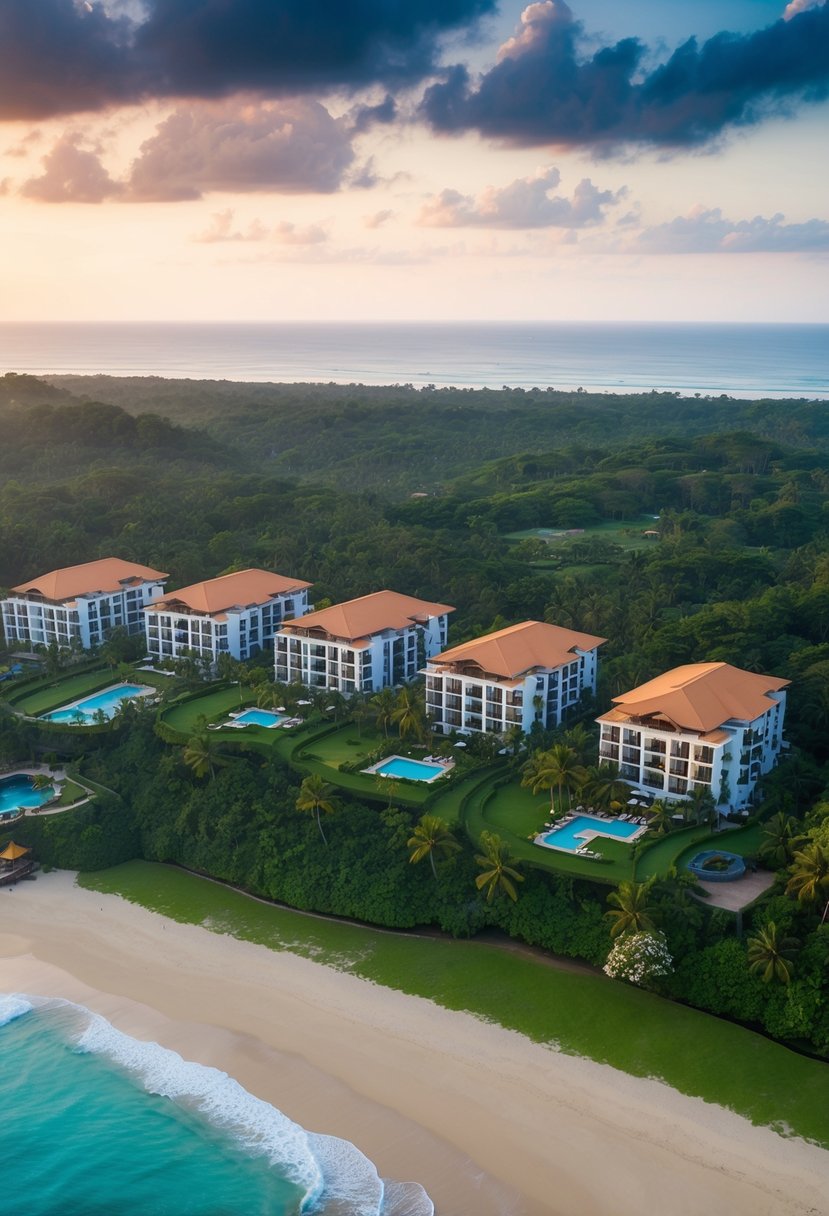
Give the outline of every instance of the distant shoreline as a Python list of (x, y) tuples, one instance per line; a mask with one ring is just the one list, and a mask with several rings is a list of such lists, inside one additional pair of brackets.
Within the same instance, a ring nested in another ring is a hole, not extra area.
[(76, 888), (70, 873), (55, 873), (6, 897), (0, 946), (2, 987), (71, 998), (92, 1007), (130, 1035), (152, 1038), (190, 1058), (220, 1067), (305, 1126), (349, 1138), (373, 1159), (384, 1176), (418, 1180), (434, 1198), (439, 1216), (493, 1216), (506, 1210), (517, 1216), (637, 1216), (655, 1202), (666, 1216), (687, 1212), (687, 1197), (712, 1216), (799, 1216), (820, 1209), (829, 1177), (829, 1154), (802, 1141), (783, 1139), (716, 1106), (685, 1097), (657, 1082), (628, 1077), (607, 1066), (553, 1052), (516, 1034), (300, 958), (169, 920), (114, 896)]
[(0, 323), (0, 375), (10, 371), (49, 377), (77, 376), (158, 377), (165, 379), (220, 380), (234, 383), (313, 384), (477, 388), (547, 389), (623, 394), (657, 391), (717, 397), (829, 399), (829, 324), (660, 323), (386, 322), (341, 323), (276, 322), (272, 323)]

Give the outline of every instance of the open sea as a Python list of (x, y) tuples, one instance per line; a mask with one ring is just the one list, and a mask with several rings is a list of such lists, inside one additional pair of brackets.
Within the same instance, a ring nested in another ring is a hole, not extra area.
[(103, 1018), (76, 1004), (14, 994), (0, 997), (0, 1057), (2, 1061), (0, 1140), (5, 1148), (1, 1209), (8, 1216), (300, 1216), (432, 1216), (433, 1205), (419, 1185), (382, 1182), (371, 1162), (348, 1141), (310, 1133), (215, 1069), (184, 1061), (176, 1052), (123, 1035)]
[(385, 323), (294, 323), (258, 324), (0, 323), (0, 373), (95, 374), (269, 382), (319, 382), (486, 387), (531, 387), (614, 392), (669, 391), (706, 396), (829, 398), (829, 324), (797, 324)]

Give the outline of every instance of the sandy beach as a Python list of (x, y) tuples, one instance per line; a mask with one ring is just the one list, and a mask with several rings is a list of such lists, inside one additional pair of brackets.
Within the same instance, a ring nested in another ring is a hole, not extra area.
[(372, 1159), (384, 1177), (417, 1180), (430, 1192), (440, 1216), (500, 1213), (518, 1216), (631, 1216), (655, 1209), (665, 1216), (791, 1216), (829, 1212), (829, 1153), (798, 1140), (786, 1140), (721, 1108), (680, 1095), (661, 1083), (629, 1077), (609, 1067), (559, 1054), (522, 1036), (294, 956), (176, 923), (118, 898), (78, 889), (70, 873), (54, 873), (0, 895), (0, 989), (73, 999), (99, 1012), (124, 1032), (171, 1047), (187, 1058), (221, 1068), (305, 1127), (350, 1139)]

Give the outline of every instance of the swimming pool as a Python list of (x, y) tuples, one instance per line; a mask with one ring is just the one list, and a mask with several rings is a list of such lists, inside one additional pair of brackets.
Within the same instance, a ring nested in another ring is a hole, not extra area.
[(25, 774), (15, 774), (0, 778), (0, 816), (6, 816), (20, 808), (41, 806), (53, 796), (55, 791), (52, 786), (42, 789), (34, 790), (32, 783), (32, 778)]
[(574, 852), (598, 835), (630, 842), (646, 830), (645, 826), (635, 823), (614, 819), (605, 819), (587, 815), (578, 815), (569, 823), (545, 833), (538, 838), (539, 842), (550, 847)]
[(386, 759), (378, 765), (364, 771), (387, 777), (429, 782), (435, 780), (446, 772), (450, 765), (408, 759), (400, 756), (394, 756)]
[(255, 708), (251, 708), (243, 712), (234, 718), (231, 725), (238, 726), (255, 725), (270, 729), (278, 726), (286, 720), (286, 716), (276, 712)]
[(107, 719), (112, 719), (123, 701), (147, 695), (155, 691), (150, 686), (122, 683), (105, 689), (98, 693), (69, 704), (49, 713), (41, 715), (44, 720), (77, 725), (90, 725), (95, 723), (97, 713), (101, 710)]

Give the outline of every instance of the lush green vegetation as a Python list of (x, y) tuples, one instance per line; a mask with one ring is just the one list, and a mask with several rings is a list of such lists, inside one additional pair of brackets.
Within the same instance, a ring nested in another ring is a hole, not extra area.
[(449, 1008), (468, 1011), (519, 1031), (538, 1042), (555, 1044), (560, 1050), (604, 1062), (637, 1076), (660, 1078), (685, 1093), (725, 1105), (758, 1124), (770, 1124), (829, 1146), (829, 1109), (826, 1102), (826, 1067), (746, 1030), (597, 975), (560, 970), (494, 945), (387, 935), (367, 928), (306, 917), (285, 909), (257, 903), (236, 892), (180, 871), (134, 862), (116, 869), (85, 876), (80, 880), (88, 889), (116, 894), (184, 923), (197, 924), (278, 950), (287, 950), (404, 992), (427, 997)]
[[(315, 601), (340, 600), (386, 586), (455, 605), (450, 643), (526, 618), (545, 619), (607, 637), (596, 705), (585, 700), (575, 716), (588, 725), (612, 696), (680, 662), (721, 659), (793, 681), (787, 728), (793, 752), (766, 786), (759, 819), (728, 842), (777, 873), (775, 887), (747, 916), (748, 944), (735, 936), (734, 918), (700, 905), (682, 872), (683, 859), (709, 834), (703, 821), (678, 828), (665, 807), (644, 846), (601, 842), (602, 860), (543, 852), (528, 840), (549, 808), (548, 769), (557, 807), (582, 786), (608, 794), (608, 774), (591, 773), (596, 743), (533, 729), (522, 755), (499, 755), (503, 740), (469, 740), (469, 764), (444, 785), (380, 782), (358, 771), (364, 743), (408, 747), (421, 728), (404, 705), (374, 717), (366, 705), (345, 707), (314, 705), (308, 725), (291, 731), (202, 729), (240, 703), (281, 703), (266, 660), (223, 677), (243, 682), (206, 686), (196, 663), (184, 661), (174, 679), (158, 678), (163, 710), (132, 705), (111, 729), (49, 730), (12, 711), (43, 712), (115, 679), (121, 662), (138, 656), (112, 646), (107, 669), (60, 669), (72, 656), (47, 655), (48, 676), (0, 685), (0, 762), (71, 758), (97, 795), (93, 803), (62, 816), (27, 817), (24, 827), (43, 860), (92, 870), (134, 857), (180, 863), (288, 904), (397, 928), (434, 925), (460, 937), (493, 928), (544, 949), (602, 965), (610, 947), (608, 884), (641, 903), (676, 961), (660, 992), (829, 1055), (829, 929), (820, 923), (829, 888), (829, 423), (824, 404), (680, 400), (661, 394), (616, 399), (576, 394), (182, 384), (157, 381), (64, 380), (60, 389), (24, 376), (0, 380), (0, 581), (9, 585), (47, 569), (114, 552), (171, 572), (171, 587), (246, 565), (271, 567), (313, 581)], [(443, 821), (460, 848), (429, 846), (429, 864), (411, 863), (412, 840), (438, 838), (423, 816)], [(531, 533), (539, 529), (585, 530), (551, 547)], [(493, 873), (516, 870), (515, 901)], [(640, 544), (649, 516), (659, 537)]]

